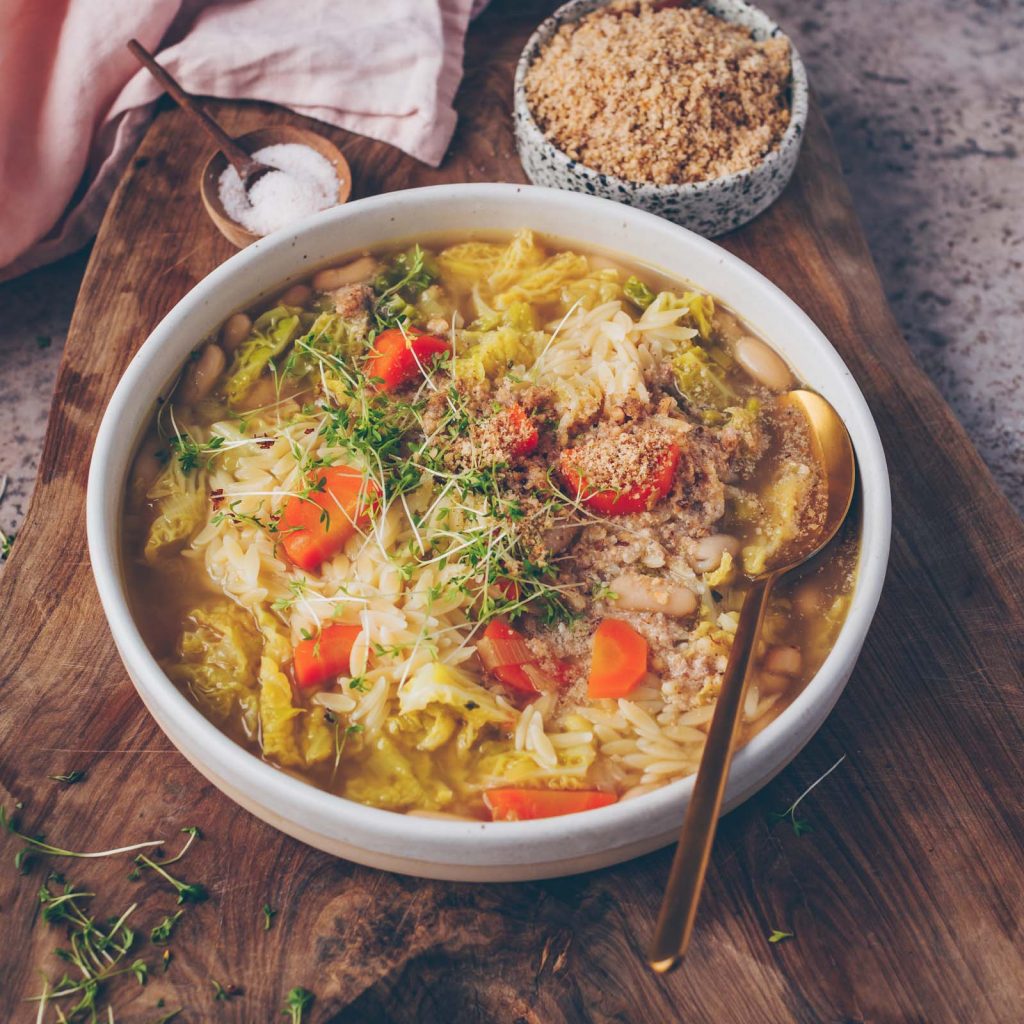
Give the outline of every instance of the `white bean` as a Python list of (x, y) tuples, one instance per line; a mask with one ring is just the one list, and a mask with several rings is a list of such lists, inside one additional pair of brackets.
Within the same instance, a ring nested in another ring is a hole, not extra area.
[(761, 671), (757, 676), (758, 686), (763, 696), (768, 696), (784, 692), (789, 688), (793, 681), (790, 676)]
[(793, 594), (793, 605), (798, 614), (804, 618), (811, 618), (819, 614), (824, 606), (824, 593), (819, 583), (814, 580), (809, 580), (800, 584)]
[(273, 377), (262, 377), (256, 381), (246, 394), (239, 406), (240, 410), (244, 412), (266, 407), (276, 402), (278, 398), (277, 387)]
[(132, 472), (132, 487), (141, 493), (145, 493), (156, 480), (163, 467), (156, 454), (156, 444), (151, 440), (147, 440), (141, 447), (135, 459)]
[(209, 344), (202, 351), (196, 360), (187, 367), (177, 397), (181, 403), (191, 405), (201, 401), (209, 395), (226, 365), (226, 358), (222, 349), (217, 344)]
[(697, 609), (699, 602), (697, 595), (688, 588), (635, 573), (625, 573), (608, 583), (609, 588), (618, 596), (613, 605), (621, 610), (660, 612), (671, 617), (685, 617), (693, 614)]
[(375, 274), (377, 267), (377, 260), (373, 257), (368, 255), (359, 258), (343, 266), (328, 268), (319, 271), (312, 277), (312, 285), (315, 290), (321, 292), (331, 291), (346, 285), (367, 281)]
[(779, 355), (760, 339), (747, 335), (740, 338), (734, 346), (734, 354), (738, 363), (749, 375), (772, 391), (781, 392), (790, 388), (794, 380), (787, 365)]
[(799, 676), (802, 668), (802, 655), (800, 649), (794, 646), (775, 646), (770, 648), (764, 656), (762, 664), (765, 671), (771, 674), (789, 676)]
[(692, 563), (694, 568), (701, 572), (712, 572), (718, 569), (726, 551), (735, 559), (740, 551), (740, 542), (736, 537), (726, 534), (712, 534), (701, 539), (694, 544), (692, 555)]
[(252, 319), (244, 313), (236, 313), (225, 322), (221, 331), (221, 342), (224, 349), (229, 353), (233, 353), (250, 334), (252, 326)]
[(312, 289), (307, 285), (299, 283), (290, 287), (282, 294), (278, 300), (280, 304), (290, 306), (303, 306), (312, 296)]
[(624, 278), (630, 276), (624, 270), (621, 264), (608, 257), (601, 255), (589, 255), (588, 260), (589, 266), (592, 271), (599, 271), (609, 269), (614, 270)]

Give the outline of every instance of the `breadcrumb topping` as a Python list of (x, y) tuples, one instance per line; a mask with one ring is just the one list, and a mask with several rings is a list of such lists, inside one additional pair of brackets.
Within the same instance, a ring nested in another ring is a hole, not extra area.
[(532, 112), (547, 137), (572, 158), (598, 171), (630, 180), (669, 184), (697, 182), (752, 168), (777, 146), (789, 123), (790, 43), (784, 36), (755, 42), (745, 28), (719, 19), (702, 8), (656, 7), (648, 0), (620, 0), (560, 29), (546, 45), (526, 75), (526, 93)]
[(587, 493), (609, 491), (619, 493), (641, 485), (656, 474), (665, 457), (666, 448), (673, 439), (666, 430), (646, 423), (621, 426), (605, 423), (578, 440), (571, 452), (571, 465), (583, 482)]

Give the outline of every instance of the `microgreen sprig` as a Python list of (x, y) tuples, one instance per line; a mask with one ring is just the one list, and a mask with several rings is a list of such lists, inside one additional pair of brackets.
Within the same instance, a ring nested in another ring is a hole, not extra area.
[[(39, 1003), (37, 1021), (42, 1021), (46, 1009), (52, 1004), (61, 1022), (83, 1019), (87, 1013), (90, 1021), (97, 1021), (97, 1002), (107, 983), (116, 976), (132, 973), (141, 986), (147, 982), (149, 969), (145, 961), (138, 957), (125, 967), (123, 962), (134, 945), (135, 933), (126, 922), (138, 907), (134, 903), (116, 919), (102, 926), (85, 910), (85, 905), (95, 894), (79, 890), (56, 873), (51, 873), (38, 892), (43, 920), (50, 925), (64, 925), (67, 929), (69, 948), (59, 947), (54, 952), (58, 957), (74, 967), (82, 977), (75, 979), (66, 973), (53, 985), (45, 978), (42, 992), (30, 1000)], [(77, 1002), (64, 1012), (58, 1001), (77, 998)], [(112, 1009), (108, 1006), (109, 1019), (113, 1019)]]
[(273, 918), (277, 915), (277, 911), (270, 906), (269, 903), (264, 903), (262, 909), (263, 919), (263, 927), (264, 931), (269, 931), (272, 926)]
[(238, 996), (243, 994), (243, 990), (239, 987), (230, 983), (225, 986), (215, 979), (211, 978), (210, 981), (213, 988), (213, 1001), (227, 1001)]
[(169, 440), (170, 446), (177, 456), (182, 470), (186, 474), (200, 466), (206, 468), (215, 454), (223, 448), (226, 439), (220, 435), (215, 435), (207, 442), (197, 442), (187, 433), (179, 434)]
[(378, 276), (374, 283), (375, 297), (372, 314), (378, 332), (389, 328), (402, 328), (408, 323), (411, 309), (402, 292), (414, 298), (433, 283), (434, 275), (426, 265), (426, 255), (419, 245), (415, 245), (412, 249), (395, 257), (388, 268)]
[(136, 862), (139, 866), (151, 869), (171, 885), (177, 894), (177, 900), (178, 904), (205, 902), (210, 895), (202, 883), (187, 883), (176, 878), (164, 869), (162, 864), (154, 861), (145, 855), (141, 854), (136, 857)]
[(304, 1012), (312, 1005), (315, 997), (311, 991), (297, 986), (288, 992), (282, 1011), (282, 1015), (288, 1018), (289, 1024), (302, 1024)]
[(201, 830), (194, 825), (180, 829), (189, 836), (181, 850), (173, 857), (158, 862), (141, 853), (134, 859), (137, 866), (151, 869), (172, 886), (178, 895), (178, 904), (199, 903), (208, 899), (208, 891), (202, 884), (183, 882), (166, 871), (166, 867), (181, 860), (195, 841), (201, 837)]
[(151, 930), (150, 939), (155, 944), (166, 944), (170, 939), (179, 919), (183, 916), (185, 910), (179, 910), (172, 915), (165, 916), (162, 921)]
[(88, 859), (102, 858), (149, 848), (162, 846), (162, 840), (148, 841), (110, 850), (87, 852), (71, 851), (48, 843), (40, 836), (31, 836), (21, 832), (16, 827), (12, 818), (8, 817), (5, 808), (0, 807), (0, 826), (23, 841), (29, 849), (49, 856)]
[(770, 812), (769, 817), (769, 824), (773, 825), (788, 819), (791, 823), (795, 835), (799, 837), (808, 832), (814, 831), (812, 825), (805, 819), (796, 816), (796, 811), (801, 802), (834, 771), (841, 765), (846, 758), (845, 753), (825, 772), (809, 786), (800, 795), (784, 812)]

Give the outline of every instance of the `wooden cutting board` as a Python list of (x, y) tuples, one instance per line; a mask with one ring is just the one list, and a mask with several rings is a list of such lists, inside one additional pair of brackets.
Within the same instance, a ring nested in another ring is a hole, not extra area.
[[(1024, 1018), (1024, 699), (1021, 688), (1024, 627), (1024, 528), (901, 339), (850, 204), (826, 127), (815, 109), (795, 180), (772, 210), (722, 243), (790, 293), (835, 343), (867, 395), (889, 454), (896, 528), (888, 584), (858, 668), (829, 722), (787, 771), (722, 822), (691, 955), (671, 978), (652, 977), (643, 963), (669, 861), (668, 850), (592, 875), (532, 884), (458, 885), (398, 877), (335, 860), (275, 832), (229, 802), (186, 763), (149, 719), (119, 662), (99, 606), (87, 559), (83, 512), (88, 459), (102, 411), (128, 361), (154, 325), (190, 288), (232, 252), (201, 210), (196, 179), (206, 144), (174, 109), (156, 120), (116, 195), (92, 254), (68, 339), (32, 507), (0, 584), (0, 799), (8, 809), (21, 800), (23, 826), (77, 849), (107, 848), (201, 826), (206, 839), (181, 864), (188, 879), (207, 883), (213, 898), (184, 916), (172, 941), (174, 960), (140, 989), (130, 977), (116, 989), (117, 1021), (154, 1021), (160, 997), (186, 1021), (278, 1021), (286, 990), (301, 985), (317, 993), (311, 1019), (341, 1024), (491, 1022), (710, 1022), (736, 1024), (851, 1022), (1015, 1022)], [(535, 19), (495, 8), (470, 33), (459, 130), (445, 167), (433, 171), (380, 144), (330, 130), (353, 166), (357, 196), (442, 181), (524, 180), (513, 149), (509, 113), (513, 62)], [(16, 874), (11, 840), (0, 851), (0, 1020), (34, 1020), (40, 969), (59, 976), (57, 931), (35, 920), (42, 865), (26, 878)], [(165, 887), (127, 880), (127, 857), (54, 864), (93, 892), (97, 914), (118, 912), (137, 898), (140, 955), (156, 961), (147, 933), (174, 903)], [(294, 116), (256, 105), (213, 104), (216, 115), (235, 133)], [(815, 831), (798, 837), (787, 824), (767, 824), (844, 753), (846, 761), (800, 806)], [(211, 979), (245, 990), (227, 1002), (214, 1001)], [(87, 780), (68, 787), (46, 777), (78, 768)], [(263, 931), (262, 903), (278, 909), (272, 930)], [(768, 943), (773, 928), (795, 933), (788, 941)]]

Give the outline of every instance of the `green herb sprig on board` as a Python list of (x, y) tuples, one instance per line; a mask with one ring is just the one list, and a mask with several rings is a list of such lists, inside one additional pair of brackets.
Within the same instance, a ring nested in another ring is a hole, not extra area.
[(814, 830), (806, 819), (797, 817), (796, 811), (801, 802), (820, 784), (846, 760), (845, 753), (825, 772), (803, 791), (797, 799), (785, 810), (781, 812), (770, 812), (769, 817), (769, 824), (773, 825), (785, 820), (789, 820), (795, 835), (799, 837)]
[[(116, 916), (99, 916), (90, 909), (97, 894), (80, 888), (57, 871), (50, 871), (37, 892), (40, 921), (46, 926), (63, 929), (67, 942), (54, 948), (54, 955), (74, 969), (54, 979), (44, 975), (42, 990), (29, 1001), (37, 1004), (36, 1022), (53, 1019), (59, 1024), (105, 1022), (111, 1024), (115, 1021), (113, 1001), (120, 990), (114, 980), (131, 975), (140, 986), (146, 986), (153, 968), (144, 955), (139, 955), (140, 938), (132, 923), (140, 907), (136, 901)], [(20, 829), (4, 807), (0, 807), (0, 828), (23, 844), (15, 856), (15, 866), (24, 873), (29, 869), (29, 855), (42, 858), (99, 859), (159, 848), (163, 843), (159, 839), (101, 851), (76, 851)], [(164, 917), (149, 933), (149, 942), (164, 947), (160, 960), (165, 971), (172, 957), (166, 946), (185, 910)], [(189, 836), (177, 855), (160, 861), (139, 853), (141, 859), (164, 875), (165, 865), (181, 861), (201, 832), (191, 825), (181, 830)], [(160, 1015), (154, 1024), (171, 1021), (182, 1011), (178, 1009)], [(53, 776), (58, 782), (77, 774), (84, 778), (84, 770)], [(192, 885), (185, 889), (205, 892), (205, 887)]]
[(304, 1013), (312, 1004), (315, 997), (311, 991), (297, 986), (288, 992), (282, 1011), (282, 1015), (288, 1018), (288, 1024), (302, 1024)]

